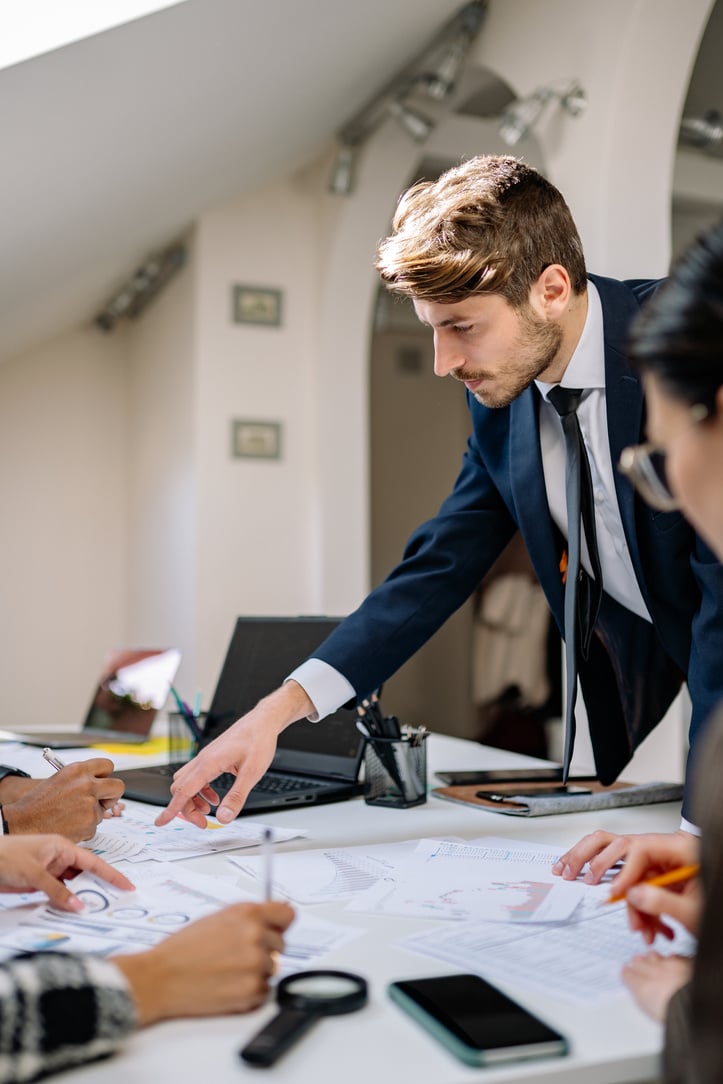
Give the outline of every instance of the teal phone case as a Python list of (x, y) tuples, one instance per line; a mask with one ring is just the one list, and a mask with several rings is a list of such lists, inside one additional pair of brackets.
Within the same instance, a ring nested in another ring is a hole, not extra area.
[(387, 988), (388, 997), (393, 1001), (463, 1063), (475, 1067), (509, 1063), (515, 1061), (558, 1056), (562, 1056), (568, 1053), (567, 1041), (561, 1037), (558, 1043), (551, 1042), (544, 1045), (544, 1050), (539, 1044), (486, 1051), (471, 1046), (456, 1036), (395, 984), (391, 983)]

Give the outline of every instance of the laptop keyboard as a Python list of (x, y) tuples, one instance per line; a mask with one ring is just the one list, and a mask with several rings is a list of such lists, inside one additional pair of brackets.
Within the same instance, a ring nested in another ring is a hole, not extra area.
[[(287, 794), (309, 790), (319, 790), (338, 785), (332, 781), (309, 779), (304, 777), (273, 774), (267, 774), (254, 786), (252, 793), (270, 795)], [(235, 781), (235, 776), (231, 773), (224, 773), (211, 784), (219, 794), (225, 794), (230, 790)]]
[[(271, 795), (276, 794), (297, 792), (310, 789), (319, 790), (338, 785), (332, 781), (320, 780), (310, 780), (303, 777), (286, 775), (268, 774), (263, 777), (253, 789), (257, 792)], [(224, 773), (211, 782), (211, 786), (221, 795), (226, 794), (234, 784), (235, 776), (231, 773)], [(180, 765), (175, 764), (150, 765), (146, 770), (163, 778), (172, 778)]]

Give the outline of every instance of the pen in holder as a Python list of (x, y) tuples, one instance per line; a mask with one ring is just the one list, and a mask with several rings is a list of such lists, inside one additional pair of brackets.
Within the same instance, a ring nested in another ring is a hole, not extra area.
[(374, 736), (367, 737), (364, 751), (365, 773), (364, 797), (367, 804), (399, 808), (407, 808), (425, 803), (427, 799), (426, 728), (405, 728), (405, 732), (397, 738)]
[(198, 737), (206, 723), (207, 713), (203, 712), (194, 717), (197, 733), (192, 732), (187, 716), (182, 711), (168, 712), (168, 762), (182, 764), (193, 758), (198, 751)]

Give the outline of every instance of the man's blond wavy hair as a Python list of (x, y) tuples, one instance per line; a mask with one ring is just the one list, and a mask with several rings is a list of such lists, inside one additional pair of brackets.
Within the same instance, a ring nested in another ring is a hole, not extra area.
[(379, 244), (376, 267), (390, 290), (417, 299), (446, 304), (461, 301), (472, 295), (492, 293), (501, 295), (518, 309), (528, 302), (531, 288), (548, 265), (559, 264), (567, 270), (576, 294), (586, 291), (586, 271), (581, 242), (574, 221), (560, 192), (536, 170), (511, 156), (478, 156), (444, 173), (434, 182), (419, 182), (402, 195), (393, 222), (393, 233)]

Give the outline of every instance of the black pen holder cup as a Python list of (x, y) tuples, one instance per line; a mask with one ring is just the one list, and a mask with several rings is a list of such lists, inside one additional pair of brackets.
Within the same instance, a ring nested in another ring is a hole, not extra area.
[(423, 739), (416, 744), (412, 738), (404, 737), (399, 739), (381, 738), (366, 741), (364, 755), (365, 772), (364, 799), (367, 804), (397, 808), (409, 808), (427, 802), (427, 766), (426, 743)]
[[(168, 712), (168, 745), (167, 749), (168, 763), (174, 763), (183, 764), (194, 757), (198, 751), (198, 744), (192, 733), (188, 724), (181, 712)], [(207, 713), (202, 712), (197, 719), (197, 726), (202, 732), (206, 722)]]

